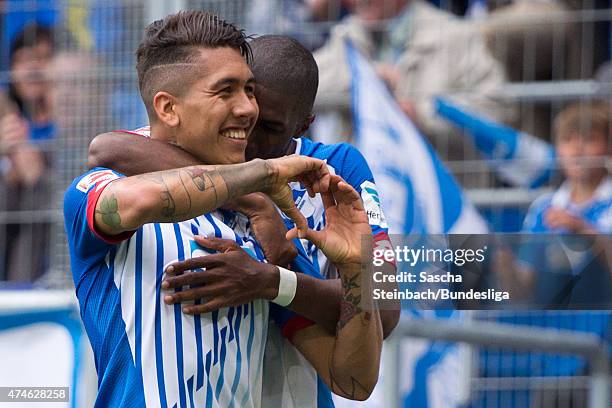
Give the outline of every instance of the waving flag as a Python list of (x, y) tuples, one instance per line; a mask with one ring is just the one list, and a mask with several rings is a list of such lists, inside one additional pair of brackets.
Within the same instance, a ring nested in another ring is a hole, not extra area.
[[(487, 227), (485, 222), (465, 197), (461, 188), (443, 164), (433, 149), (397, 105), (394, 98), (368, 62), (350, 43), (346, 42), (347, 54), (352, 80), (352, 103), (355, 137), (357, 145), (366, 158), (373, 172), (390, 231), (397, 234), (486, 233)], [(420, 341), (415, 349), (415, 339), (410, 339), (406, 345), (402, 340), (401, 364), (402, 368), (401, 382), (402, 405), (434, 408), (461, 406), (465, 401), (465, 384), (460, 385), (468, 376), (462, 374), (456, 365), (465, 350), (464, 346), (443, 342)], [(423, 314), (419, 311), (403, 310), (404, 314), (412, 313), (412, 318), (451, 319), (461, 318), (462, 312), (441, 310)], [(368, 401), (363, 405), (368, 407), (389, 406), (391, 396), (385, 396), (385, 404), (378, 404)], [(385, 390), (383, 375), (377, 389)]]
[(555, 154), (552, 145), (529, 134), (520, 132), (512, 128), (495, 123), (480, 116), (462, 109), (447, 100), (438, 98), (436, 104), (438, 114), (469, 134), (473, 139), (476, 146), (489, 161), (490, 166), (495, 170), (500, 179), (514, 186), (530, 188), (538, 187), (547, 181), (550, 177), (555, 164)]
[(467, 200), (457, 182), (444, 166), (433, 149), (397, 105), (394, 99), (369, 63), (354, 47), (351, 43), (347, 42), (347, 53), (352, 79), (352, 104), (356, 144), (371, 166), (378, 188), (381, 193), (382, 206), (385, 212), (391, 233), (405, 234), (410, 233), (485, 233), (487, 229), (485, 222)]

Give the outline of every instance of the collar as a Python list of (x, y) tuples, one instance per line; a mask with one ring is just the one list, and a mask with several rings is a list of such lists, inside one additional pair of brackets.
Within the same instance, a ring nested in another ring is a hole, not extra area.
[(295, 141), (295, 150), (293, 154), (299, 155), (301, 154), (302, 140), (301, 138), (296, 138), (292, 139)]
[[(592, 198), (583, 204), (579, 205), (580, 208), (588, 206), (594, 202), (599, 201), (612, 200), (612, 175), (609, 175), (603, 179), (598, 186), (595, 191)], [(558, 207), (567, 208), (571, 206), (576, 206), (571, 201), (571, 189), (569, 181), (565, 181), (557, 191), (553, 195), (551, 202), (552, 205)]]

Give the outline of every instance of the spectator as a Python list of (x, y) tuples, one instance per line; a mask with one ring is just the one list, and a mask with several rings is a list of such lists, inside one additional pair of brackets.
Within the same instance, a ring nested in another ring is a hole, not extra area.
[(481, 37), (465, 22), (421, 0), (371, 0), (352, 3), (352, 13), (333, 29), (328, 43), (314, 55), (321, 70), (319, 92), (347, 92), (351, 86), (344, 50), (344, 40), (349, 39), (363, 52), (377, 63), (378, 72), (394, 93), (402, 108), (415, 123), (431, 140), (445, 158), (456, 156), (463, 158), (463, 140), (450, 137), (452, 130), (448, 124), (436, 116), (432, 95), (468, 91), (471, 97), (456, 97), (473, 109), (477, 110), (500, 122), (504, 122), (510, 113), (505, 105), (496, 99), (496, 95), (506, 78), (500, 65), (488, 52)]
[(253, 32), (258, 35), (269, 34), (282, 34), (290, 36), (296, 39), (303, 45), (310, 50), (318, 48), (324, 44), (329, 34), (329, 25), (321, 24), (308, 24), (313, 23), (336, 21), (347, 14), (345, 3), (349, 0), (261, 0), (252, 3), (248, 10), (248, 17), (245, 22), (249, 32)]
[[(47, 172), (51, 162), (49, 156), (37, 146), (38, 142), (51, 139), (54, 133), (50, 100), (50, 90), (46, 72), (53, 53), (52, 32), (47, 28), (34, 24), (26, 27), (16, 38), (11, 48), (10, 72), (11, 76), (6, 107), (0, 114), (0, 149), (3, 153), (2, 180), (0, 188), (5, 199), (0, 202), (0, 209), (4, 211), (35, 211), (48, 208), (50, 194)], [(0, 226), (5, 243), (0, 242), (1, 257), (0, 277), (12, 281), (31, 281), (39, 277), (47, 269), (47, 263), (49, 224), (33, 222), (30, 217), (16, 216), (10, 222)]]
[(566, 181), (555, 193), (538, 199), (531, 207), (526, 218), (524, 228), (525, 232), (582, 233), (593, 233), (612, 234), (612, 179), (606, 167), (606, 160), (612, 156), (610, 104), (603, 102), (590, 102), (583, 104), (574, 104), (563, 110), (555, 119), (555, 146)]

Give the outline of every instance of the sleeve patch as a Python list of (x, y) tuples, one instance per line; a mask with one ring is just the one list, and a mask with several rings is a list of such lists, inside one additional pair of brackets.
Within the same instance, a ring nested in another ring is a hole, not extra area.
[(360, 185), (361, 191), (361, 196), (368, 219), (369, 224), (373, 226), (378, 226), (382, 228), (389, 228), (382, 209), (378, 192), (376, 186), (373, 182), (366, 180)]
[(86, 175), (80, 180), (76, 186), (78, 190), (86, 194), (94, 185), (98, 185), (98, 189), (102, 188), (111, 181), (120, 178), (117, 174), (110, 170), (99, 170)]

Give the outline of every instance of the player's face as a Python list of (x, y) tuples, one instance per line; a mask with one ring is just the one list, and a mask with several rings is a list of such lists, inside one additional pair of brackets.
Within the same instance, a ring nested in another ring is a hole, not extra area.
[(249, 140), (246, 153), (247, 161), (256, 158), (261, 158), (265, 159), (286, 156), (292, 137), (299, 136), (298, 133), (303, 118), (296, 118), (295, 109), (296, 102), (290, 96), (284, 95), (269, 89), (258, 83), (256, 91), (256, 96), (260, 110), (258, 119), (255, 127)]
[(227, 47), (203, 50), (200, 58), (202, 74), (201, 78), (195, 81), (175, 105), (180, 122), (176, 135), (177, 144), (207, 164), (231, 164), (244, 162), (247, 140), (255, 124), (258, 114), (258, 108), (254, 93), (255, 86), (253, 76), (246, 62), (237, 50)]
[(606, 135), (602, 132), (595, 130), (588, 132), (569, 132), (558, 134), (556, 142), (556, 148), (562, 169), (567, 177), (579, 181), (587, 181), (602, 174), (605, 170), (605, 158), (611, 154), (611, 146), (609, 146)]

